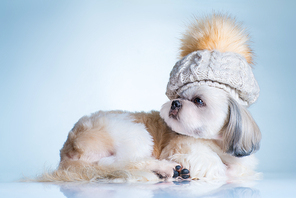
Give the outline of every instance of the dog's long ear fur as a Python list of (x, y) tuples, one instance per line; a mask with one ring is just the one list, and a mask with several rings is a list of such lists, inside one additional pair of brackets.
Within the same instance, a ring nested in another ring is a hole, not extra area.
[(229, 97), (229, 118), (222, 131), (223, 141), (223, 150), (228, 153), (237, 157), (247, 156), (254, 152), (258, 150), (260, 145), (259, 145), (261, 138), (261, 133), (258, 127), (248, 110), (244, 107), (240, 105), (233, 99)]

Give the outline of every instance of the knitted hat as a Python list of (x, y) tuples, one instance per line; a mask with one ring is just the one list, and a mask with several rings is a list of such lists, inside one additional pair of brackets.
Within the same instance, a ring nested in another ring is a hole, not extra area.
[(176, 99), (182, 92), (191, 87), (196, 86), (206, 85), (222, 89), (226, 91), (239, 103), (246, 106), (250, 105), (256, 101), (259, 95), (259, 87), (249, 64), (252, 64), (252, 53), (248, 45), (248, 36), (240, 26), (236, 23), (234, 19), (228, 16), (214, 14), (210, 17), (206, 17), (200, 21), (198, 20), (189, 27), (182, 40), (181, 53), (182, 59), (176, 63), (170, 75), (166, 94), (170, 100)]

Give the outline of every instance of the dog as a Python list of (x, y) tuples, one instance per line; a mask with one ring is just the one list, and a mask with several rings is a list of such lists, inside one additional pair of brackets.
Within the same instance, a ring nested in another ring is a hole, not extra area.
[(66, 141), (60, 152), (61, 159), (58, 169), (51, 173), (44, 174), (40, 180), (45, 181), (71, 181), (126, 178), (144, 181), (163, 179), (171, 180), (176, 176), (176, 165), (190, 171), (190, 179), (219, 180), (225, 180), (233, 178), (247, 178), (256, 175), (254, 171), (257, 161), (253, 154), (259, 149), (261, 134), (256, 123), (246, 108), (258, 98), (259, 88), (251, 71), (252, 57), (252, 52), (247, 43), (249, 37), (230, 15), (215, 14), (196, 20), (189, 27), (182, 40), (181, 53), (182, 59), (176, 64), (171, 73), (167, 89), (167, 95), (171, 100), (165, 103), (159, 112), (155, 111), (148, 112), (100, 111), (81, 118), (69, 133)]

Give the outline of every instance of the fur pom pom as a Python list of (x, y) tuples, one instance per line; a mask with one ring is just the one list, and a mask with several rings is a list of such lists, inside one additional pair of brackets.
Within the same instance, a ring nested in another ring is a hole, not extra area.
[(181, 58), (189, 54), (194, 51), (207, 49), (208, 50), (218, 50), (221, 52), (234, 52), (242, 55), (246, 59), (249, 64), (253, 64), (252, 55), (253, 57), (252, 51), (249, 46), (249, 36), (241, 26), (235, 19), (227, 15), (217, 14), (215, 13), (200, 19), (195, 18), (193, 22), (189, 25), (188, 29), (181, 40), (182, 44), (180, 50), (181, 48)]

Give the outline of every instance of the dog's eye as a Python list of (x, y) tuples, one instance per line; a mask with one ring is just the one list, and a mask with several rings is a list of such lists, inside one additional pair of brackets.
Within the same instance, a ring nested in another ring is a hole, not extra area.
[(198, 98), (194, 98), (193, 101), (196, 105), (200, 106), (204, 106), (205, 104), (201, 99), (197, 97)]

